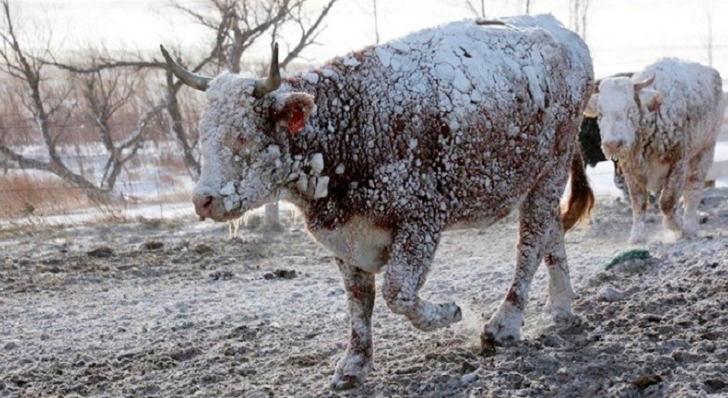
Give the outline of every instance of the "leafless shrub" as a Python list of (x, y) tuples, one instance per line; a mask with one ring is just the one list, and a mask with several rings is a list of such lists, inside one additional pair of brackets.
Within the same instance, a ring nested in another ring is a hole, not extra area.
[(0, 176), (0, 218), (9, 220), (33, 217), (40, 217), (53, 214), (67, 214), (71, 211), (87, 207), (91, 204), (81, 190), (70, 185), (57, 177), (49, 176), (45, 178), (24, 173), (14, 173)]

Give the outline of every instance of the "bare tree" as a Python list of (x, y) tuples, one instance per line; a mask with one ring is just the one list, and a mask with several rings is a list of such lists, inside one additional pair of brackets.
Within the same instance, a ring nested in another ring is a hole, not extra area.
[(524, 14), (531, 14), (533, 7), (535, 3), (535, 0), (523, 0), (524, 10)]
[(587, 41), (587, 30), (590, 13), (594, 4), (594, 0), (570, 0), (570, 5), (569, 9), (570, 13), (570, 26), (575, 32), (581, 36), (584, 41)]
[[(486, 0), (449, 0), (453, 4), (459, 6), (468, 10), (473, 17), (486, 19), (489, 14), (492, 19), (494, 14), (498, 14), (497, 13), (492, 12), (493, 5), (497, 2), (492, 1), (488, 2), (489, 6), (491, 7), (491, 12), (487, 12), (486, 7)], [(511, 6), (515, 6), (516, 12), (519, 14), (531, 14), (534, 10), (536, 0), (503, 0), (498, 2), (501, 6), (506, 5)]]
[(458, 0), (457, 4), (467, 9), (474, 17), (478, 18), (486, 18), (485, 0)]
[(525, 14), (527, 15), (531, 13), (533, 9), (534, 3), (535, 5), (535, 0), (516, 0), (516, 8), (518, 13), (521, 14)]
[(382, 3), (376, 0), (359, 0), (357, 3), (361, 13), (367, 22), (367, 25), (371, 20), (371, 28), (367, 29), (367, 35), (373, 35), (373, 40), (375, 45), (380, 44), (381, 40), (380, 18), (382, 10)]
[[(80, 87), (80, 98), (86, 104), (82, 108), (89, 120), (95, 127), (99, 139), (109, 156), (105, 162), (98, 185), (105, 191), (112, 191), (125, 164), (134, 158), (146, 140), (144, 135), (146, 124), (161, 112), (163, 105), (151, 104), (149, 100), (142, 101), (137, 88), (144, 80), (139, 77), (137, 72), (130, 76), (127, 71), (119, 69), (110, 69), (106, 70), (98, 70), (92, 73), (77, 74), (73, 77)], [(115, 127), (124, 123), (113, 123), (115, 116), (132, 102), (144, 102), (146, 110), (139, 118), (135, 126), (129, 131), (117, 131)]]
[(374, 26), (375, 38), (375, 43), (376, 45), (380, 44), (379, 24), (378, 17), (377, 0), (372, 0), (372, 10)]
[(284, 69), (294, 59), (300, 57), (302, 51), (314, 44), (323, 27), (322, 22), (338, 0), (328, 0), (322, 8), (313, 13), (307, 6), (312, 1), (302, 0), (250, 0), (246, 1), (230, 0), (206, 0), (199, 4), (187, 5), (177, 1), (172, 1), (172, 6), (198, 23), (214, 32), (215, 40), (214, 47), (218, 65), (236, 74), (241, 71), (243, 55), (266, 33), (270, 33), (270, 43), (281, 40), (281, 32), (285, 30), (297, 31), (297, 37), (291, 41), (286, 41), (287, 46), (286, 55), (279, 65)]
[(704, 5), (706, 20), (706, 33), (704, 38), (704, 42), (706, 53), (707, 61), (709, 66), (713, 66), (714, 58), (715, 40), (713, 15), (715, 11), (715, 2), (711, 0), (707, 0)]

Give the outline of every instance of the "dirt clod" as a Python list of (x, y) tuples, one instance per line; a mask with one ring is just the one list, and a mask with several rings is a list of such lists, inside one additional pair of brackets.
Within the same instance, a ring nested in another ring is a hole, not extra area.
[(193, 251), (198, 254), (201, 255), (206, 256), (211, 255), (215, 253), (215, 251), (212, 246), (205, 244), (199, 244), (194, 247)]
[(110, 247), (106, 246), (102, 246), (91, 250), (87, 252), (88, 257), (99, 258), (108, 258), (113, 256), (114, 254), (114, 250)]
[(142, 249), (149, 251), (159, 250), (163, 248), (164, 247), (164, 243), (163, 242), (151, 240), (152, 241), (145, 241), (142, 245)]
[(728, 381), (723, 380), (719, 379), (707, 379), (704, 383), (707, 388), (709, 393), (713, 393), (722, 392), (727, 389), (728, 389)]
[(637, 378), (630, 383), (637, 388), (642, 390), (652, 385), (660, 383), (663, 380), (661, 376), (652, 374), (653, 375), (644, 375)]
[(224, 281), (232, 279), (234, 277), (234, 273), (230, 271), (226, 270), (218, 270), (211, 272), (209, 275), (209, 279), (213, 281), (217, 281), (221, 280)]

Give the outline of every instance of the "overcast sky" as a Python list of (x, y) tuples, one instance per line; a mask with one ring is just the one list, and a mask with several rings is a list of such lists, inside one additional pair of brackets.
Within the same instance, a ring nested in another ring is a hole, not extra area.
[[(728, 79), (728, 0), (591, 0), (593, 4), (588, 23), (587, 41), (594, 57), (597, 78), (612, 73), (638, 69), (661, 56), (674, 56), (707, 64), (706, 45), (709, 29), (708, 14), (712, 15), (714, 42), (714, 66)], [(181, 43), (183, 48), (202, 48), (211, 40), (208, 33), (165, 6), (165, 0), (11, 0), (11, 4), (27, 24), (29, 20), (40, 21), (40, 26), (45, 27), (52, 21), (57, 36), (64, 38), (64, 48), (69, 49), (84, 44), (103, 44), (110, 48), (136, 48), (146, 51), (157, 51), (158, 43)], [(373, 43), (374, 39), (369, 5), (372, 0), (340, 0), (327, 20), (327, 28), (318, 40), (323, 44), (309, 50), (304, 55), (314, 62), (322, 62), (329, 58)], [(384, 41), (403, 35), (411, 31), (470, 16), (463, 4), (465, 0), (378, 0), (380, 15), (380, 35)], [(551, 12), (565, 24), (569, 21), (568, 0), (533, 0), (535, 13)], [(516, 0), (486, 1), (486, 11), (493, 17), (516, 14)], [(322, 4), (324, 0), (309, 0), (315, 4)]]

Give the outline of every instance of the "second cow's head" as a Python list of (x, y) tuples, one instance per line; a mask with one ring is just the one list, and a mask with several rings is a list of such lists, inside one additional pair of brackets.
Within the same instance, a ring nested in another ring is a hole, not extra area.
[(662, 95), (659, 91), (648, 88), (653, 82), (654, 76), (637, 83), (626, 77), (612, 77), (603, 79), (598, 85), (594, 93), (591, 97), (584, 112), (585, 117), (597, 117), (601, 133), (602, 149), (607, 158), (619, 158), (626, 154), (635, 142), (635, 136), (646, 114), (657, 112), (662, 102)]
[(282, 92), (278, 60), (278, 47), (276, 43), (273, 50), (270, 72), (267, 78), (259, 79), (228, 73), (224, 73), (215, 79), (191, 73), (174, 61), (163, 47), (161, 49), (167, 63), (175, 75), (188, 86), (206, 92), (209, 103), (199, 123), (202, 161), (201, 175), (193, 192), (192, 199), (198, 216), (219, 221), (238, 217), (244, 212), (276, 199), (290, 172), (280, 144), (286, 134), (294, 134), (304, 129), (308, 117), (315, 109), (313, 95), (300, 92)]

